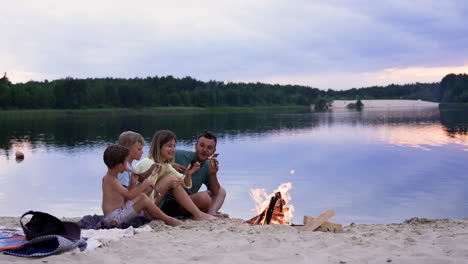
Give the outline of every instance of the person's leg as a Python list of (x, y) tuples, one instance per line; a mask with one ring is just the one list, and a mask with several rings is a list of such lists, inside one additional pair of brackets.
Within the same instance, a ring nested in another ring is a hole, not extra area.
[[(218, 194), (216, 196), (211, 193), (213, 192), (208, 192), (211, 198), (211, 202), (209, 208), (208, 213), (212, 215), (218, 215), (218, 213), (217, 213), (222, 206), (225, 200), (226, 194), (226, 193), (225, 189), (221, 187), (219, 190)], [(224, 217), (228, 217), (229, 216), (225, 214), (221, 215)]]
[(209, 193), (209, 191), (201, 191), (203, 192), (198, 192), (190, 195), (191, 200), (192, 200), (197, 207), (202, 211), (208, 213), (209, 209), (211, 205), (212, 199)]
[[(161, 208), (163, 212), (170, 216), (190, 216), (190, 213), (182, 207), (179, 204), (176, 200), (167, 200)], [(204, 192), (200, 192), (193, 194), (189, 195), (189, 196), (196, 206), (202, 211), (206, 213), (209, 209), (211, 203), (211, 199), (212, 199), (208, 191), (202, 191)]]
[(177, 185), (172, 191), (173, 195), (180, 206), (186, 210), (191, 214), (192, 214), (194, 220), (214, 220), (218, 218), (201, 211), (187, 193), (182, 185)]
[(171, 199), (169, 200), (168, 198), (160, 208), (166, 214), (173, 217), (183, 217), (187, 218), (191, 217), (190, 213), (180, 206), (176, 200)]
[(172, 174), (168, 174), (159, 179), (158, 180), (155, 185), (156, 190), (160, 193), (159, 196), (156, 192), (154, 196), (156, 205), (159, 206), (161, 202), (169, 190), (173, 189), (173, 182), (177, 180), (179, 180), (176, 176)]
[(183, 224), (183, 222), (167, 215), (159, 209), (147, 195), (142, 193), (133, 200), (132, 199), (133, 205), (133, 209), (138, 213), (142, 211), (146, 212), (145, 213), (145, 216), (149, 216), (149, 218), (154, 219), (159, 219), (163, 221), (167, 224), (173, 226), (177, 226)]

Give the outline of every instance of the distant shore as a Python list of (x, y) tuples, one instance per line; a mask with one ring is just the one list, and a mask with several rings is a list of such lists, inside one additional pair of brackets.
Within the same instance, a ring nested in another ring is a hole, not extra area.
[(439, 105), (439, 109), (443, 110), (456, 109), (464, 109), (468, 110), (468, 103), (440, 103)]
[[(175, 228), (164, 225), (161, 221), (152, 221), (143, 233), (131, 230), (131, 235), (115, 240), (101, 240), (100, 246), (96, 248), (90, 247), (82, 252), (70, 252), (39, 259), (22, 258), (0, 254), (0, 263), (100, 263), (104, 264), (123, 263), (187, 263), (195, 262), (212, 264), (234, 263), (296, 263), (332, 263), (336, 264), (371, 263), (467, 263), (468, 257), (466, 246), (468, 242), (468, 218), (460, 219), (435, 219), (413, 218), (402, 223), (392, 224), (352, 224), (346, 227), (342, 233), (300, 231), (288, 225), (254, 226), (247, 225), (240, 219), (230, 219), (211, 222), (187, 220), (185, 224)], [(6, 228), (19, 228), (19, 218), (11, 217), (0, 217), (0, 226)], [(97, 235), (85, 234), (89, 239), (109, 231), (103, 230)], [(89, 232), (84, 229), (82, 233)]]
[(5, 115), (31, 115), (36, 114), (59, 115), (64, 115), (75, 114), (79, 115), (96, 114), (131, 114), (154, 113), (186, 113), (209, 112), (250, 112), (273, 111), (281, 110), (288, 111), (309, 111), (309, 105), (267, 105), (265, 106), (236, 106), (214, 107), (184, 107), (180, 106), (156, 107), (132, 108), (99, 108), (77, 109), (34, 109), (0, 110), (0, 116)]

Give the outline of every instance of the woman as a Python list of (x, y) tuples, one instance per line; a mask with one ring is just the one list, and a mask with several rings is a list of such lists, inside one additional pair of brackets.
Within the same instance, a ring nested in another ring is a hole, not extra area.
[(192, 184), (191, 180), (191, 176), (200, 166), (199, 162), (194, 163), (187, 171), (185, 174), (181, 174), (172, 167), (175, 153), (177, 140), (175, 135), (172, 131), (166, 130), (160, 130), (154, 134), (148, 157), (142, 160), (136, 164), (135, 168), (137, 172), (143, 172), (148, 170), (155, 162), (159, 168), (154, 170), (154, 174), (150, 176), (156, 181), (155, 189), (150, 196), (158, 207), (168, 191), (172, 192), (172, 193), (179, 205), (191, 214), (194, 220), (214, 220), (218, 218), (201, 211), (192, 201), (184, 188), (191, 188)]

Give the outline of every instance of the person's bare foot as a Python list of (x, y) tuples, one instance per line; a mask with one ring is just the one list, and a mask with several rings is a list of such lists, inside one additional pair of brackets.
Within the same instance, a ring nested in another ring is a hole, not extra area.
[(203, 212), (198, 213), (200, 214), (194, 215), (193, 214), (193, 219), (196, 220), (206, 220), (211, 221), (220, 219), (214, 216)]
[(212, 215), (219, 218), (229, 218), (229, 214), (220, 212), (217, 212)]
[(183, 222), (175, 218), (171, 217), (170, 216), (170, 220), (169, 218), (165, 223), (174, 227), (177, 226), (181, 225), (185, 222)]

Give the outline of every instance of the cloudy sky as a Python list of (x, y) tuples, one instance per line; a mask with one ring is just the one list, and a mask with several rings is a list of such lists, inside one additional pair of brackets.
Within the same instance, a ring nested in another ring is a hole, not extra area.
[(215, 80), (229, 82), (259, 82), (306, 85), (323, 89), (343, 89), (395, 83), (437, 82), (448, 73), (468, 73), (468, 0), (390, 0), (386, 1), (342, 0), (312, 0), (304, 1), (254, 0), (158, 1), (83, 0), (77, 1), (56, 0), (2, 1), (0, 21), (0, 72), (6, 72), (12, 82), (51, 80), (66, 77), (84, 78), (91, 77), (121, 77), (125, 78), (172, 75), (176, 77), (191, 76), (202, 81)]

